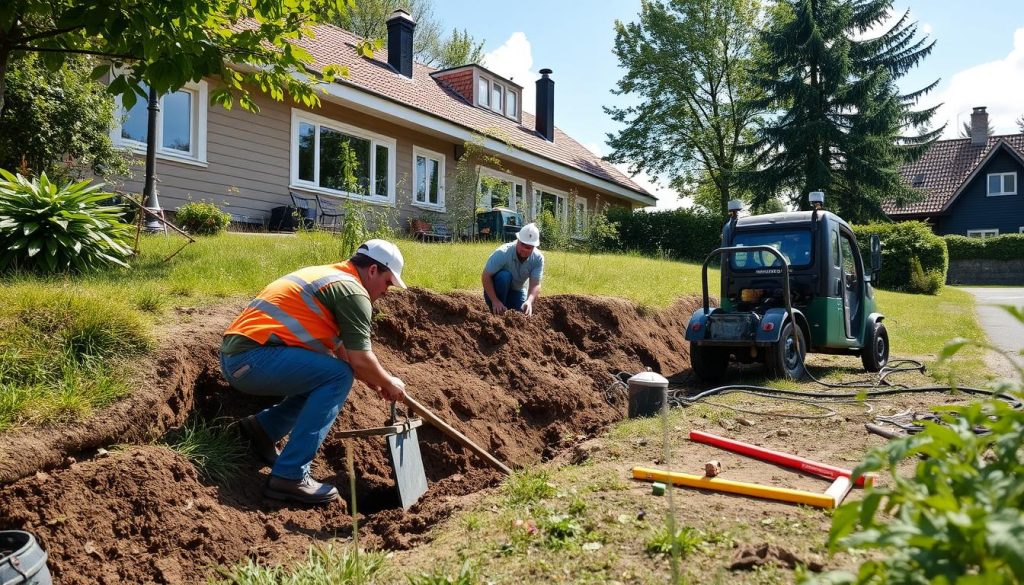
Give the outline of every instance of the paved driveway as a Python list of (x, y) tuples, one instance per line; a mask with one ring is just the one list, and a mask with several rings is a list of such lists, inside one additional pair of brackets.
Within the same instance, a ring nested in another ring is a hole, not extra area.
[(1013, 305), (1019, 307), (1024, 306), (1024, 288), (1018, 287), (957, 287), (972, 294), (976, 297), (979, 321), (993, 345), (1012, 354), (1018, 364), (1024, 367), (1024, 357), (1019, 354), (1024, 347), (1024, 325), (1011, 316), (997, 305)]

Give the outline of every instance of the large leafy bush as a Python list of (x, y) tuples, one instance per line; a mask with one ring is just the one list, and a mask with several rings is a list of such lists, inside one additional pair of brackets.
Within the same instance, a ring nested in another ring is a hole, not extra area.
[(89, 180), (59, 184), (50, 181), (45, 173), (31, 180), (0, 169), (0, 271), (16, 269), (40, 272), (85, 271), (111, 264), (127, 266), (125, 261), (130, 255), (131, 227), (121, 221), (122, 207), (103, 204), (114, 195), (100, 190), (101, 184), (90, 185)]
[[(854, 473), (885, 471), (889, 476), (884, 486), (871, 488), (861, 500), (845, 504), (836, 511), (829, 540), (831, 550), (874, 549), (881, 552), (862, 564), (857, 574), (833, 572), (816, 580), (823, 583), (894, 584), (972, 583), (994, 585), (1024, 582), (1024, 454), (1024, 412), (997, 398), (987, 398), (964, 406), (952, 407), (939, 424), (926, 422), (921, 433), (892, 441), (871, 453)], [(1024, 394), (1022, 384), (1003, 381), (996, 389), (1020, 399)], [(941, 357), (949, 357), (967, 341), (958, 339), (948, 343)], [(915, 461), (914, 474), (908, 477), (898, 474), (900, 464)], [(1024, 310), (1008, 307), (1009, 314), (1024, 323)]]
[(950, 260), (1017, 260), (1024, 259), (1024, 234), (1008, 234), (989, 238), (981, 238), (952, 235), (944, 236), (948, 249)]
[(608, 220), (618, 225), (618, 239), (608, 239), (606, 250), (616, 252), (637, 252), (644, 255), (703, 261), (710, 252), (720, 246), (722, 228), (725, 221), (717, 215), (694, 209), (682, 209), (666, 211), (645, 212), (613, 207), (608, 211)]
[(853, 226), (862, 255), (868, 263), (870, 258), (869, 240), (871, 235), (879, 235), (882, 245), (882, 258), (880, 280), (874, 284), (881, 288), (915, 293), (936, 294), (945, 281), (948, 267), (948, 255), (945, 241), (933, 233), (924, 222), (900, 222), (896, 223), (881, 223)]
[(204, 236), (217, 234), (226, 228), (231, 220), (231, 215), (218, 208), (215, 204), (203, 201), (195, 202), (190, 202), (176, 209), (175, 219), (182, 228), (190, 234)]

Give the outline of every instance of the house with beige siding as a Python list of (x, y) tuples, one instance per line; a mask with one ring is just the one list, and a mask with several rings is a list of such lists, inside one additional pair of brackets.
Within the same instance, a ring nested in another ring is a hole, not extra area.
[[(191, 199), (223, 204), (235, 221), (267, 226), (272, 209), (291, 204), (291, 192), (337, 203), (351, 199), (389, 208), (400, 223), (425, 211), (446, 214), (446, 188), (454, 183), (456, 166), (467, 142), (478, 141), (501, 164), (479, 167), (481, 206), (504, 206), (519, 210), (530, 221), (544, 208), (567, 217), (571, 209), (585, 215), (604, 204), (635, 208), (655, 205), (655, 197), (555, 126), (555, 86), (550, 70), (543, 69), (537, 83), (535, 115), (523, 111), (523, 87), (477, 64), (439, 71), (413, 62), (412, 40), (416, 25), (405, 11), (396, 11), (389, 20), (387, 48), (367, 59), (357, 50), (361, 38), (331, 25), (315, 25), (315, 36), (299, 43), (313, 56), (312, 74), (333, 63), (347, 67), (347, 76), (322, 85), (321, 107), (308, 108), (288, 100), (277, 101), (257, 90), (251, 91), (260, 111), (257, 115), (238, 108), (227, 110), (208, 102), (211, 80), (198, 82), (161, 97), (156, 135), (158, 191), (161, 208), (171, 212)], [(113, 130), (114, 140), (144, 155), (147, 136), (147, 104), (139, 102), (124, 116), (124, 123)], [(144, 177), (138, 176), (122, 185), (125, 191), (142, 192)], [(345, 173), (344, 156), (355, 160), (355, 181)]]

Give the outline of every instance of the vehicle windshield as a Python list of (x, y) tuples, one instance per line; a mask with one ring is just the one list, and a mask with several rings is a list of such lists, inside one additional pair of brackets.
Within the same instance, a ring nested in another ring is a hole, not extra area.
[[(765, 245), (775, 247), (780, 253), (786, 257), (791, 267), (808, 266), (811, 262), (811, 233), (807, 230), (773, 230), (760, 232), (737, 232), (733, 239), (732, 246), (761, 246)], [(781, 263), (775, 255), (768, 252), (756, 251), (754, 252), (734, 252), (731, 257), (731, 267), (738, 270), (780, 267)]]

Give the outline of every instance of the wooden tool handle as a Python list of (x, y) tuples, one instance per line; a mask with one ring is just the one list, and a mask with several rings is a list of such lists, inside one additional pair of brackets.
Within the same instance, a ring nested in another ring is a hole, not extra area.
[(406, 403), (412, 411), (420, 416), (427, 422), (445, 434), (458, 442), (486, 461), (494, 467), (508, 475), (512, 475), (512, 470), (460, 432), (449, 425), (424, 406), (407, 394), (404, 399)]

